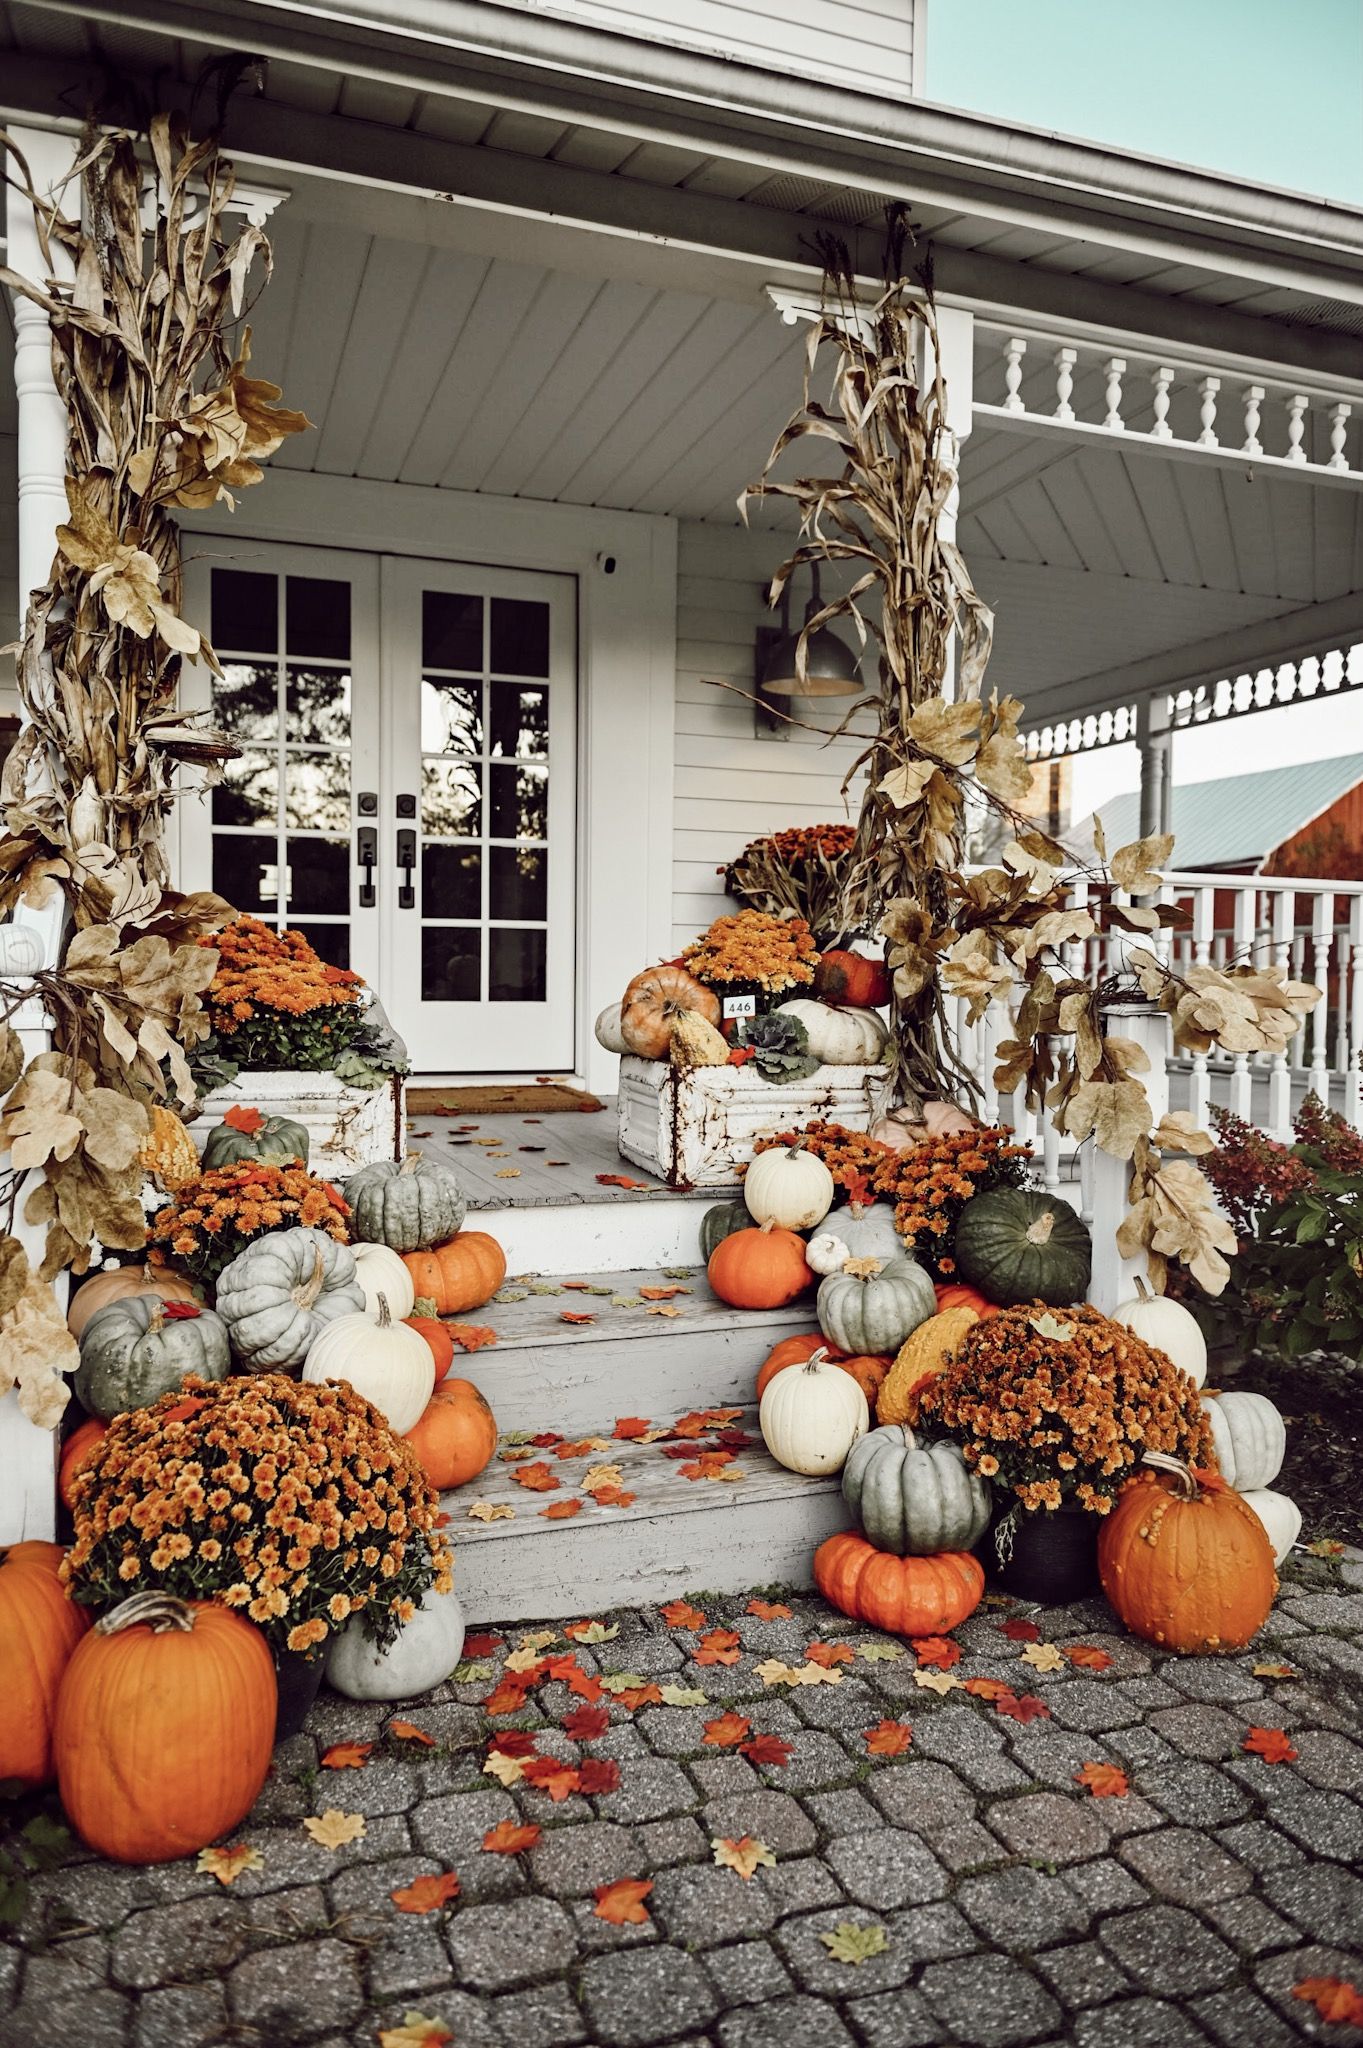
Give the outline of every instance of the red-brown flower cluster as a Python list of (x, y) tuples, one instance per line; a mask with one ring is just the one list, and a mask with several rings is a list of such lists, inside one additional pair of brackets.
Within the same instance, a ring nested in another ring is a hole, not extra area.
[(1241, 1119), (1213, 1105), (1211, 1115), (1219, 1140), (1217, 1148), (1199, 1161), (1204, 1174), (1215, 1190), (1238, 1237), (1252, 1236), (1256, 1211), (1283, 1200), (1311, 1185), (1316, 1177), (1309, 1163)]
[(759, 847), (769, 850), (788, 865), (794, 866), (820, 857), (827, 860), (837, 859), (851, 851), (856, 839), (856, 830), (852, 825), (835, 823), (780, 830), (744, 850), (750, 854)]
[(1013, 1132), (1006, 1126), (993, 1126), (933, 1136), (906, 1153), (891, 1153), (892, 1164), (884, 1168), (877, 1181), (878, 1191), (895, 1203), (895, 1226), (908, 1247), (936, 1277), (950, 1277), (956, 1270), (953, 1248), (956, 1227), (962, 1208), (976, 1194), (1000, 1186), (1023, 1186), (1031, 1153), (1029, 1145), (1009, 1143)]
[(348, 1207), (335, 1186), (298, 1164), (282, 1166), (247, 1160), (208, 1170), (177, 1188), (174, 1201), (155, 1215), (147, 1238), (152, 1261), (175, 1267), (211, 1283), (250, 1240), (266, 1232), (301, 1226), (318, 1228), (341, 1243), (350, 1242)]

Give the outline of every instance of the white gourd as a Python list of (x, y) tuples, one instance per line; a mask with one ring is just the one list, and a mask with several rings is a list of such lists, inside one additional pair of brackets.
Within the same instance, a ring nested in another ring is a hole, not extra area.
[(788, 1469), (807, 1476), (819, 1476), (839, 1471), (853, 1445), (871, 1426), (867, 1399), (853, 1376), (817, 1354), (803, 1366), (792, 1365), (774, 1375), (762, 1397), (758, 1422), (765, 1443), (774, 1460)]
[(1205, 1339), (1194, 1316), (1178, 1302), (1151, 1293), (1138, 1277), (1137, 1296), (1118, 1305), (1112, 1312), (1113, 1319), (1129, 1328), (1146, 1344), (1164, 1353), (1200, 1387), (1205, 1383), (1207, 1369), (1207, 1352)]
[(1296, 1503), (1286, 1495), (1266, 1488), (1257, 1488), (1242, 1492), (1241, 1499), (1250, 1507), (1264, 1527), (1274, 1551), (1275, 1563), (1281, 1565), (1301, 1533), (1302, 1513)]
[(342, 1317), (325, 1328), (310, 1346), (301, 1377), (306, 1382), (345, 1381), (382, 1414), (395, 1434), (402, 1435), (412, 1429), (423, 1413), (435, 1386), (435, 1367), (431, 1350), (419, 1332), (391, 1316), (386, 1299), (380, 1294), (377, 1324), (365, 1313)]
[(616, 1002), (603, 1009), (596, 1018), (594, 1032), (597, 1042), (607, 1050), (622, 1056), (629, 1052), (629, 1048), (623, 1036), (621, 1026), (621, 1002)]
[(429, 1586), (415, 1614), (389, 1646), (381, 1649), (364, 1630), (362, 1616), (356, 1616), (332, 1637), (325, 1657), (325, 1679), (332, 1689), (351, 1699), (388, 1701), (421, 1696), (446, 1680), (460, 1662), (466, 1630), (462, 1610), (455, 1592), (441, 1593)]
[(831, 1207), (837, 1190), (830, 1171), (821, 1159), (800, 1145), (779, 1147), (757, 1154), (748, 1167), (744, 1182), (744, 1202), (757, 1224), (799, 1231), (821, 1223)]
[(793, 1016), (804, 1026), (810, 1052), (825, 1065), (870, 1065), (881, 1058), (888, 1040), (888, 1027), (876, 1011), (834, 1007), (812, 998), (795, 998), (779, 1006), (774, 1014)]
[(366, 1312), (372, 1321), (378, 1322), (380, 1297), (386, 1299), (391, 1317), (398, 1320), (411, 1315), (415, 1300), (415, 1289), (411, 1274), (398, 1253), (385, 1245), (373, 1243), (359, 1243), (353, 1246), (358, 1280), (365, 1294)]
[(808, 1242), (805, 1255), (807, 1263), (814, 1272), (822, 1277), (840, 1271), (851, 1255), (845, 1242), (838, 1236), (825, 1232), (817, 1235)]
[(1202, 1405), (1210, 1421), (1218, 1469), (1226, 1483), (1240, 1493), (1271, 1487), (1282, 1465), (1286, 1448), (1286, 1429), (1281, 1414), (1268, 1398), (1246, 1390), (1202, 1396)]

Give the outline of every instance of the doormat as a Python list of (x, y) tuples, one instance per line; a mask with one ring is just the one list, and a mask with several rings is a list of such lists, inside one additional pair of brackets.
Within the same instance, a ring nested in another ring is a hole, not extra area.
[(443, 1088), (410, 1088), (405, 1092), (408, 1114), (415, 1117), (454, 1115), (540, 1114), (565, 1111), (598, 1112), (605, 1106), (595, 1095), (566, 1083), (544, 1083), (471, 1086)]

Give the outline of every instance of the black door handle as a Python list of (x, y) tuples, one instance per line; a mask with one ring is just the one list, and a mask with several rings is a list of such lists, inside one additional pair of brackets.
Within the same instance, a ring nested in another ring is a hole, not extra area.
[(363, 872), (358, 892), (358, 903), (360, 908), (374, 908), (376, 903), (374, 872), (378, 857), (377, 842), (377, 828), (373, 826), (360, 826), (356, 836), (356, 859)]
[(413, 879), (416, 862), (416, 834), (413, 828), (401, 828), (396, 833), (396, 861), (402, 878), (398, 890), (398, 906), (403, 909), (413, 909), (415, 905), (415, 890)]

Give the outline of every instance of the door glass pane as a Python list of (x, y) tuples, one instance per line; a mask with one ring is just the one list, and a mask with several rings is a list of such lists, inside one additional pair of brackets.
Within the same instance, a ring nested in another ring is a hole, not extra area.
[(421, 863), (423, 916), (434, 918), (479, 918), (482, 910), (481, 890), (482, 850), (475, 844), (449, 845), (429, 842), (422, 846)]
[(548, 691), (543, 688), (522, 688), (509, 683), (493, 682), (490, 687), (491, 701), (491, 726), (490, 753), (497, 757), (520, 758), (544, 758), (548, 750)]
[(228, 653), (274, 653), (278, 646), (277, 577), (271, 573), (215, 568), (211, 571), (210, 639), (220, 658)]
[(547, 917), (547, 849), (494, 847), (490, 851), (490, 914), (492, 918), (518, 921), (543, 920)]
[(290, 752), (285, 759), (285, 827), (342, 834), (348, 832), (350, 821), (350, 781), (349, 758), (343, 754), (301, 754)]
[(223, 677), (213, 679), (213, 709), (218, 723), (237, 741), (274, 739), (278, 730), (277, 690), (278, 679), (276, 666), (223, 662)]
[(277, 754), (250, 751), (225, 764), (222, 781), (212, 790), (211, 812), (214, 825), (244, 826), (269, 824), (273, 826), (276, 821), (279, 787)]
[(287, 840), (288, 888), (288, 910), (290, 916), (308, 912), (348, 912), (350, 900), (350, 842), (348, 837), (333, 840), (308, 837), (292, 837)]
[(549, 673), (549, 605), (543, 602), (493, 597), (491, 601), (490, 663), (493, 673), (517, 676), (547, 677)]
[(483, 741), (482, 690), (479, 684), (455, 683), (426, 677), (422, 684), (421, 709), (421, 745), (424, 753), (460, 752), (475, 755), (481, 753)]
[(490, 836), (499, 839), (544, 839), (547, 835), (547, 769), (542, 767), (493, 765), (490, 769)]
[(489, 1000), (496, 1002), (543, 1002), (546, 994), (546, 933), (543, 929), (492, 928), (489, 933)]
[(297, 745), (346, 745), (350, 740), (352, 680), (348, 670), (289, 666), (286, 687), (289, 739)]
[(481, 767), (464, 761), (445, 759), (423, 762), (422, 831), (432, 836), (473, 837), (481, 830)]
[(422, 622), (422, 667), (483, 672), (483, 598), (477, 595), (428, 590), (423, 593)]
[(275, 835), (216, 833), (213, 840), (212, 889), (240, 911), (265, 916), (273, 923), (278, 901), (278, 841)]
[(325, 964), (341, 968), (350, 968), (350, 926), (345, 923), (294, 923), (290, 919), (290, 928), (299, 930), (314, 948)]
[(345, 660), (350, 656), (350, 584), (346, 581), (290, 575), (286, 580), (286, 620), (287, 650), (290, 655)]
[(446, 927), (425, 925), (422, 932), (422, 997), (424, 1001), (477, 1002), (480, 998), (482, 933), (478, 927)]

